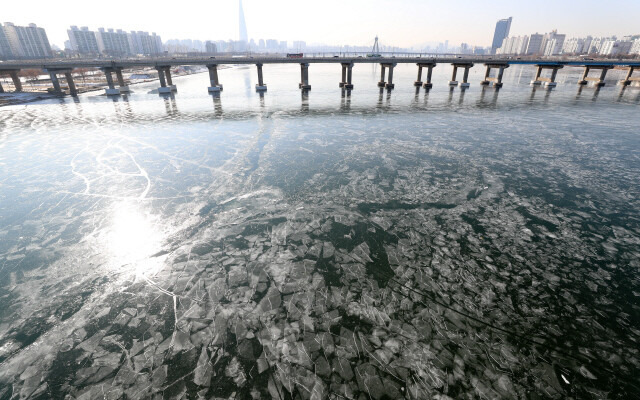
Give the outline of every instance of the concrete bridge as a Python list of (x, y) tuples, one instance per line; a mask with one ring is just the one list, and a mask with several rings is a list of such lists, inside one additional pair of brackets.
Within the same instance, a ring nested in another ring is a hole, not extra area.
[[(583, 77), (578, 83), (582, 85), (593, 82), (595, 86), (604, 86), (607, 71), (615, 67), (623, 67), (627, 69), (627, 77), (619, 82), (626, 87), (633, 82), (640, 82), (640, 77), (633, 77), (634, 71), (640, 71), (640, 60), (601, 59), (596, 60), (569, 58), (542, 58), (538, 59), (488, 56), (422, 55), (411, 54), (394, 56), (347, 55), (314, 54), (301, 57), (293, 58), (282, 55), (227, 55), (212, 57), (179, 57), (116, 59), (80, 59), (11, 61), (0, 63), (0, 75), (8, 74), (12, 78), (16, 91), (22, 91), (22, 86), (18, 74), (21, 69), (41, 69), (50, 75), (54, 93), (64, 94), (60, 86), (59, 75), (64, 76), (71, 95), (77, 95), (77, 90), (73, 80), (72, 71), (76, 68), (98, 68), (104, 72), (108, 86), (106, 95), (118, 95), (129, 91), (122, 74), (123, 69), (130, 68), (150, 67), (157, 69), (160, 86), (158, 90), (161, 94), (174, 92), (176, 88), (172, 81), (170, 69), (177, 66), (205, 66), (209, 69), (210, 85), (207, 90), (211, 93), (223, 91), (223, 86), (219, 80), (217, 67), (221, 65), (247, 64), (256, 66), (258, 78), (257, 91), (262, 92), (268, 89), (264, 81), (263, 64), (299, 64), (301, 68), (301, 77), (299, 88), (304, 91), (310, 90), (309, 69), (311, 64), (339, 64), (341, 68), (341, 79), (338, 86), (348, 91), (353, 89), (352, 70), (356, 64), (370, 64), (379, 63), (381, 67), (381, 76), (378, 86), (390, 90), (394, 88), (393, 77), (396, 64), (417, 64), (417, 79), (414, 84), (418, 88), (432, 89), (432, 70), (439, 64), (447, 64), (452, 66), (452, 75), (449, 86), (465, 88), (470, 86), (468, 79), (470, 69), (479, 64), (486, 68), (485, 78), (480, 84), (501, 87), (504, 70), (511, 65), (531, 65), (536, 67), (536, 74), (531, 84), (552, 87), (556, 85), (555, 79), (558, 70), (566, 66), (584, 67)], [(588, 76), (592, 70), (600, 72), (597, 76)], [(548, 71), (547, 76), (542, 76), (544, 71)], [(0, 84), (0, 93), (5, 91)], [(117, 85), (113, 78), (114, 73), (116, 77)], [(458, 80), (460, 71), (462, 80)], [(422, 73), (426, 68), (426, 76)], [(496, 71), (492, 77), (492, 70)]]

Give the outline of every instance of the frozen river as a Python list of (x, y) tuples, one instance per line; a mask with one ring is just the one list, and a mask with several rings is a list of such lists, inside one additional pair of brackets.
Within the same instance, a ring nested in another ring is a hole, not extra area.
[(416, 66), (397, 66), (393, 94), (377, 91), (378, 70), (372, 65), (356, 65), (352, 96), (340, 96), (340, 66), (311, 65), (311, 91), (305, 98), (298, 89), (299, 66), (265, 66), (268, 91), (263, 98), (255, 92), (256, 70), (238, 67), (219, 71), (225, 90), (218, 99), (207, 94), (207, 73), (173, 79), (179, 91), (173, 98), (158, 97), (156, 83), (131, 86), (134, 93), (114, 100), (98, 94), (0, 108), (0, 399), (144, 399), (148, 398), (331, 399), (629, 399), (640, 397), (640, 89), (614, 86), (623, 72), (610, 71), (607, 86), (599, 91), (575, 85), (582, 70), (569, 68), (560, 71), (556, 90), (529, 87), (534, 68), (507, 69), (502, 90), (480, 87), (483, 68), (472, 69), (469, 91), (448, 90), (449, 66), (435, 68), (433, 91), (414, 93)]

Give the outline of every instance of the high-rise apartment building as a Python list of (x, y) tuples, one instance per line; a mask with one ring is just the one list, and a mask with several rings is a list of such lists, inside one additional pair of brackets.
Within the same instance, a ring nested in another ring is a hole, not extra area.
[(279, 44), (277, 40), (271, 39), (267, 39), (266, 42), (266, 49), (269, 50), (277, 50), (279, 46)]
[(44, 29), (37, 27), (34, 23), (27, 26), (17, 26), (10, 22), (6, 22), (3, 27), (3, 31), (10, 48), (13, 58), (27, 58), (31, 59), (44, 58), (52, 57), (51, 47), (48, 38)]
[(565, 40), (562, 51), (563, 54), (588, 54), (591, 47), (592, 40), (593, 40), (591, 36), (587, 36), (586, 38), (573, 38)]
[(211, 41), (207, 41), (205, 44), (205, 48), (207, 53), (217, 53), (217, 44)]
[(495, 54), (497, 49), (501, 46), (505, 38), (509, 36), (512, 19), (512, 16), (507, 19), (502, 19), (497, 22), (494, 34), (492, 45), (492, 54)]
[(11, 59), (14, 57), (13, 54), (9, 41), (4, 31), (2, 24), (0, 24), (0, 59)]
[(128, 35), (129, 47), (132, 54), (151, 55), (163, 53), (163, 48), (161, 38), (154, 32), (150, 34), (148, 32), (138, 31), (131, 31)]
[(88, 55), (99, 54), (100, 52), (95, 32), (88, 29), (88, 27), (83, 27), (79, 28), (76, 26), (71, 26), (68, 31), (70, 49), (80, 55)]
[(557, 55), (561, 54), (566, 36), (565, 34), (558, 34), (557, 30), (553, 30), (553, 31), (544, 35), (543, 37), (541, 49), (544, 56), (550, 56)]
[(630, 50), (630, 54), (639, 55), (640, 55), (640, 38), (634, 40)]
[(601, 55), (612, 56), (621, 55), (625, 55), (630, 54), (633, 45), (633, 41), (623, 40), (610, 39), (602, 42), (602, 44), (598, 53)]
[(99, 28), (96, 36), (98, 47), (101, 53), (113, 56), (122, 56), (132, 54), (127, 33), (119, 29), (116, 31), (112, 29), (105, 30), (104, 28)]
[(496, 54), (513, 55), (519, 55), (526, 54), (529, 42), (529, 37), (525, 35), (526, 36), (511, 37), (505, 38), (500, 48), (496, 50)]
[(542, 50), (543, 39), (543, 35), (538, 33), (530, 35), (526, 53), (524, 54), (529, 55), (537, 55), (541, 54)]
[(304, 52), (306, 49), (306, 42), (304, 41), (294, 41), (292, 47), (295, 50), (299, 52)]

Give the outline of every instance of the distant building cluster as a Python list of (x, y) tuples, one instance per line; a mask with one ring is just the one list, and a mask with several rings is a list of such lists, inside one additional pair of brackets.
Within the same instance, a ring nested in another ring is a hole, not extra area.
[(565, 34), (560, 34), (555, 30), (549, 33), (543, 34), (536, 33), (529, 36), (509, 36), (512, 18), (497, 21), (492, 47), (492, 54), (505, 55), (545, 56), (574, 55), (622, 56), (629, 55), (640, 55), (640, 35), (625, 37), (621, 39), (614, 37), (602, 38), (604, 37), (595, 38), (588, 36), (584, 38), (573, 38), (567, 39)]
[(291, 47), (287, 41), (281, 41), (274, 39), (261, 39), (256, 42), (254, 39), (248, 41), (236, 40), (218, 40), (216, 41), (212, 40), (206, 41), (186, 39), (179, 40), (177, 39), (170, 39), (164, 43), (165, 50), (169, 53), (201, 53), (232, 52), (281, 52), (289, 50), (294, 50), (300, 52), (304, 52), (307, 48), (306, 42), (302, 41), (292, 41)]
[(633, 36), (627, 36), (621, 39), (617, 39), (617, 37), (599, 37), (595, 38), (588, 36), (585, 38), (574, 38), (567, 41), (563, 49), (563, 54), (594, 54), (606, 56), (629, 55), (640, 55), (640, 34)]
[(543, 34), (536, 33), (529, 36), (507, 37), (503, 39), (502, 44), (496, 51), (495, 54), (504, 55), (523, 55), (552, 56), (562, 54), (566, 38), (566, 34), (560, 34), (555, 30), (551, 32)]
[(17, 26), (10, 22), (6, 22), (0, 25), (0, 59), (15, 59), (19, 58), (26, 59), (35, 59), (52, 57), (52, 49), (45, 31), (43, 28), (37, 27), (34, 23), (27, 26)]
[(126, 32), (120, 29), (117, 30), (100, 28), (96, 31), (92, 31), (85, 27), (71, 26), (67, 32), (69, 39), (65, 44), (67, 51), (77, 55), (85, 56), (90, 55), (124, 56), (143, 55), (153, 55), (163, 53), (163, 48), (161, 38), (155, 33), (151, 33), (140, 31), (136, 31)]
[[(210, 40), (172, 39), (163, 43), (158, 34), (141, 31), (125, 31), (121, 29), (101, 28), (95, 31), (85, 27), (72, 26), (67, 31), (69, 40), (65, 41), (65, 49), (63, 53), (55, 46), (51, 46), (44, 29), (32, 24), (25, 26), (17, 26), (10, 22), (0, 24), (0, 60), (46, 58), (55, 56), (68, 57), (90, 57), (109, 56), (114, 57), (156, 55), (161, 54), (187, 54), (191, 55), (240, 52), (279, 53), (289, 52), (302, 53), (320, 52), (337, 53), (370, 52), (370, 46), (339, 46), (319, 44), (308, 44), (304, 41), (287, 42), (274, 39), (248, 40), (246, 22), (240, 0), (239, 21), (239, 40)], [(491, 47), (473, 46), (463, 42), (459, 47), (449, 45), (449, 40), (417, 49), (409, 49), (379, 45), (379, 51), (387, 53), (419, 51), (426, 53), (481, 55), (490, 54), (513, 56), (530, 56), (587, 55), (607, 57), (640, 56), (640, 35), (628, 36), (619, 39), (615, 37), (601, 37), (569, 38), (555, 30), (549, 33), (518, 36), (510, 36), (513, 19), (509, 18), (497, 20)]]

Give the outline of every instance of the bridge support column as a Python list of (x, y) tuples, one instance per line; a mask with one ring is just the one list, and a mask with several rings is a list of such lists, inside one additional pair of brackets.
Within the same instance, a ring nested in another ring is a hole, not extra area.
[(471, 85), (468, 82), (469, 71), (473, 64), (465, 66), (464, 67), (463, 82), (458, 85), (462, 88), (467, 88)]
[(553, 87), (557, 86), (557, 83), (555, 81), (557, 74), (557, 73), (560, 68), (554, 68), (553, 67), (551, 76), (550, 81), (546, 82), (545, 85), (549, 87)]
[(452, 86), (456, 86), (458, 85), (457, 78), (457, 73), (458, 67), (455, 65), (453, 65), (453, 71), (451, 80), (449, 81), (449, 85)]
[(161, 86), (158, 89), (158, 93), (161, 94), (167, 94), (171, 93), (171, 88), (166, 86), (167, 85), (165, 77), (165, 71), (164, 67), (155, 67), (158, 72), (159, 81)]
[(587, 80), (589, 72), (590, 72), (590, 68), (589, 66), (585, 66), (584, 72), (581, 80), (579, 81), (578, 82), (579, 85), (585, 85), (589, 82)]
[(388, 75), (388, 81), (385, 86), (386, 90), (390, 90), (394, 89), (395, 85), (393, 83), (393, 76), (394, 66), (395, 68), (396, 64), (389, 64), (388, 67), (389, 70)]
[(12, 79), (14, 86), (16, 92), (22, 92), (23, 88), (22, 89), (22, 84), (18, 75), (18, 71), (13, 70), (15, 71), (10, 71), (10, 75)]
[(339, 83), (339, 87), (342, 88), (344, 87), (346, 83), (347, 67), (348, 64), (342, 63), (341, 65), (342, 69), (341, 82)]
[(630, 66), (627, 75), (624, 79), (619, 82), (621, 85), (626, 86), (631, 85), (631, 83), (635, 81), (640, 82), (640, 78), (633, 78), (632, 76), (634, 72), (637, 67), (633, 66)]
[(504, 70), (509, 67), (508, 66), (501, 68), (500, 67), (498, 74), (497, 80), (494, 84), (494, 86), (498, 88), (503, 86), (502, 80), (503, 78)]
[(72, 75), (72, 71), (67, 71), (63, 74), (65, 74), (65, 78), (67, 82), (68, 88), (69, 86), (70, 95), (74, 97), (78, 95), (78, 92), (73, 79)]
[(536, 65), (536, 73), (535, 77), (530, 83), (530, 84), (535, 85), (541, 85), (542, 81), (540, 81), (540, 79), (542, 71), (542, 66), (538, 65), (537, 67)]
[(52, 71), (51, 73), (50, 71), (50, 76), (54, 90), (55, 93), (60, 95), (63, 94), (57, 75), (57, 73)]
[[(486, 71), (484, 80), (481, 83), (481, 85), (488, 85), (493, 82), (494, 87), (498, 88), (503, 86), (502, 80), (503, 76), (504, 70), (510, 66), (507, 64), (486, 64)], [(498, 69), (499, 71), (495, 78), (490, 77), (491, 71), (493, 69)]]
[(120, 93), (119, 89), (115, 88), (112, 75), (112, 69), (110, 68), (106, 68), (102, 70), (104, 71), (107, 82), (108, 88), (104, 90), (106, 95), (119, 95)]
[(423, 67), (427, 67), (427, 77), (426, 81), (423, 85), (423, 88), (427, 89), (431, 89), (433, 85), (431, 81), (432, 77), (432, 73), (433, 69), (436, 65), (437, 64), (424, 64)]
[(115, 70), (116, 76), (118, 83), (120, 92), (123, 93), (129, 93), (130, 91), (129, 87), (126, 85), (123, 76), (122, 72), (122, 68), (116, 68)]
[[(563, 65), (555, 64), (546, 64), (544, 65), (536, 65), (537, 69), (536, 75), (535, 79), (531, 81), (531, 85), (538, 85), (543, 84), (548, 87), (554, 87), (558, 85), (555, 81), (557, 74), (558, 70), (563, 68)], [(550, 78), (541, 77), (542, 71), (544, 69), (550, 69), (552, 70)]]
[(301, 82), (299, 86), (303, 91), (306, 91), (311, 90), (311, 86), (309, 83), (309, 64), (307, 63), (301, 63)]
[(596, 86), (600, 87), (605, 86), (605, 79), (609, 68), (603, 68), (601, 71), (600, 77), (599, 81), (596, 82)]
[(267, 91), (267, 86), (263, 81), (263, 72), (262, 70), (263, 64), (256, 64), (258, 75), (258, 84), (256, 84), (256, 91), (261, 92)]
[(418, 68), (417, 80), (414, 82), (414, 86), (418, 88), (420, 88), (422, 85), (422, 71), (423, 67), (421, 64), (417, 64)]
[(354, 86), (352, 83), (352, 75), (353, 63), (348, 63), (347, 65), (346, 63), (347, 75), (347, 79), (344, 88), (348, 90), (353, 90)]
[(381, 76), (380, 80), (377, 85), (378, 87), (383, 88), (385, 87), (386, 83), (385, 77), (386, 73), (386, 64), (380, 64), (381, 68)]
[[(605, 85), (605, 81), (606, 75), (608, 71), (612, 67), (608, 65), (599, 65), (595, 66), (590, 64), (589, 66), (585, 66), (585, 70), (583, 74), (582, 79), (577, 83), (580, 85), (585, 85), (589, 83), (587, 82), (593, 81), (596, 87), (601, 87)], [(600, 69), (600, 76), (596, 78), (587, 76), (592, 69)]]
[(486, 70), (485, 77), (483, 81), (481, 81), (481, 85), (489, 85), (490, 83), (489, 79), (490, 79), (491, 66), (490, 65), (486, 65)]
[(211, 93), (217, 93), (223, 90), (223, 84), (222, 86), (219, 82), (217, 67), (217, 64), (210, 64), (212, 65), (207, 65), (207, 66), (209, 73), (210, 83), (211, 87), (208, 87), (208, 92)]
[(2, 85), (0, 81), (0, 93), (5, 93), (4, 88), (3, 89)]
[(171, 91), (177, 91), (177, 89), (176, 85), (173, 84), (172, 79), (170, 68), (168, 65), (164, 70), (166, 70), (165, 71), (167, 82), (168, 87), (170, 87)]

